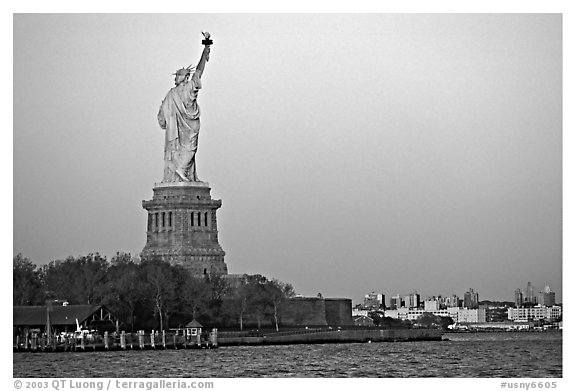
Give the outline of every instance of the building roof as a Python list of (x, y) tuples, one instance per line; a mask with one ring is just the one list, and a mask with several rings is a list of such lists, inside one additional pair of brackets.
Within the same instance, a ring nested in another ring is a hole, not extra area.
[(185, 327), (188, 328), (201, 328), (203, 327), (199, 322), (194, 319), (188, 323)]
[(374, 320), (370, 317), (362, 315), (358, 315), (352, 317), (354, 323), (358, 325), (374, 325)]
[[(50, 323), (53, 325), (76, 325), (76, 318), (80, 324), (104, 307), (100, 305), (67, 305), (65, 306), (53, 306), (50, 312)], [(47, 317), (47, 306), (13, 306), (13, 326), (32, 326), (45, 325)]]

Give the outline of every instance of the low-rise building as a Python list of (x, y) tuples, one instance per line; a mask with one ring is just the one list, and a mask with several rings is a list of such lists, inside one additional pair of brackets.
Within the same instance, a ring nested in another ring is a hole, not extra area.
[(499, 307), (495, 306), (481, 305), (480, 308), (484, 308), (486, 311), (486, 322), (503, 322), (508, 320), (508, 307)]
[(361, 316), (368, 316), (369, 310), (357, 308), (353, 308), (352, 311), (352, 317)]
[(467, 309), (469, 308), (458, 308), (456, 312), (457, 312), (457, 322), (462, 323), (486, 323), (486, 310), (483, 308)]
[(353, 316), (354, 325), (357, 326), (374, 326), (374, 320), (371, 318), (367, 316), (359, 315), (361, 316)]
[(454, 330), (464, 330), (487, 331), (521, 331), (528, 330), (532, 328), (532, 324), (528, 322), (490, 322), (486, 323), (472, 323), (464, 324), (460, 323), (448, 326), (449, 329)]
[(415, 320), (425, 313), (430, 313), (437, 316), (450, 317), (454, 322), (465, 323), (481, 323), (486, 322), (486, 313), (485, 309), (473, 309), (450, 307), (446, 309), (440, 309), (431, 311), (427, 311), (424, 309), (418, 309), (414, 308), (410, 309), (405, 307), (394, 310), (385, 310), (385, 316), (397, 319), (406, 320)]
[(508, 308), (508, 319), (514, 321), (527, 321), (544, 319), (551, 320), (555, 320), (560, 318), (562, 314), (562, 307), (558, 306), (547, 307), (541, 306), (534, 306), (536, 307), (514, 308)]
[(26, 334), (29, 330), (36, 329), (46, 333), (48, 327), (56, 332), (73, 332), (81, 327), (85, 329), (94, 329), (103, 331), (116, 329), (118, 324), (117, 319), (105, 306), (99, 305), (50, 305), (46, 306), (13, 306), (13, 326), (16, 332)]
[(395, 319), (415, 321), (416, 320), (425, 313), (432, 313), (433, 315), (447, 317), (452, 317), (455, 322), (456, 320), (448, 311), (447, 309), (431, 311), (425, 311), (424, 309), (410, 308), (403, 307), (395, 310), (385, 310), (385, 317), (390, 317)]
[(552, 307), (548, 307), (548, 319), (553, 320), (551, 321), (561, 319), (562, 315), (562, 307), (560, 306), (550, 306)]

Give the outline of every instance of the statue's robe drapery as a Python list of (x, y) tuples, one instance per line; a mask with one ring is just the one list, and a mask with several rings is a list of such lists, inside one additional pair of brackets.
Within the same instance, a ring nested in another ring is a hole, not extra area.
[(165, 164), (163, 182), (172, 182), (181, 181), (175, 170), (179, 170), (185, 174), (187, 178), (193, 181), (197, 181), (195, 158), (198, 145), (198, 138), (200, 126), (200, 111), (197, 101), (198, 92), (201, 88), (200, 76), (195, 71), (189, 79), (172, 88), (168, 93), (162, 103), (158, 115), (158, 121), (161, 128), (166, 130), (165, 135), (165, 151), (164, 156)]

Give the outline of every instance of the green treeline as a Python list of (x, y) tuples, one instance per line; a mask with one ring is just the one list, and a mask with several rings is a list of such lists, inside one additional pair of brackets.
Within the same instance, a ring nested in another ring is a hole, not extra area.
[(109, 261), (97, 253), (54, 261), (39, 267), (20, 254), (13, 257), (13, 306), (44, 305), (47, 300), (64, 300), (71, 304), (83, 304), (104, 305), (118, 317), (124, 329), (131, 331), (142, 329), (165, 329), (183, 326), (191, 320), (196, 319), (205, 326), (243, 329), (247, 324), (259, 327), (279, 327), (279, 312), (284, 300), (294, 296), (294, 288), (289, 284), (259, 275), (245, 275), (240, 278), (231, 279), (220, 276), (194, 277), (183, 267), (164, 262), (150, 261), (141, 262), (125, 253), (118, 253)]

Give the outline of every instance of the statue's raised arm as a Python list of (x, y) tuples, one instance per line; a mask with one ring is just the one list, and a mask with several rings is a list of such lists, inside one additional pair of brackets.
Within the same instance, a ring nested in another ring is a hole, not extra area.
[(203, 45), (204, 43), (204, 49), (202, 53), (201, 57), (196, 67), (196, 72), (200, 78), (205, 68), (205, 64), (209, 61), (210, 47), (213, 43), (212, 39), (210, 39), (211, 36), (209, 32), (202, 32), (203, 35), (205, 39), (201, 41)]

